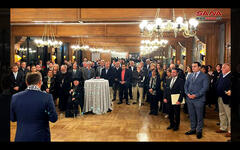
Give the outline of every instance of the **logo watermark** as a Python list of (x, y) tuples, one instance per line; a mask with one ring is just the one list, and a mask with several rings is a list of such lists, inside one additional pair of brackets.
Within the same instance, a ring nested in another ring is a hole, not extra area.
[(218, 10), (214, 11), (215, 10), (207, 11), (202, 11), (200, 10), (196, 12), (196, 17), (197, 15), (196, 19), (200, 21), (218, 21), (222, 19), (222, 12)]

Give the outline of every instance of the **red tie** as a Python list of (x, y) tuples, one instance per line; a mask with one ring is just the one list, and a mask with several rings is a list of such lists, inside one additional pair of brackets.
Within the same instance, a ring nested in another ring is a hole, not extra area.
[(125, 71), (126, 70), (122, 70), (121, 77), (122, 81), (124, 81)]

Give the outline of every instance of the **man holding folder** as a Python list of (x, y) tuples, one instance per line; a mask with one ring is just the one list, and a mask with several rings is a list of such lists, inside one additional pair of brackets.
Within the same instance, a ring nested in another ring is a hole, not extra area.
[(184, 80), (178, 77), (178, 70), (174, 68), (173, 68), (171, 72), (171, 78), (166, 81), (166, 86), (164, 90), (164, 103), (168, 103), (168, 112), (169, 114), (170, 126), (166, 128), (169, 129), (167, 130), (172, 129), (176, 132), (179, 128), (180, 122), (180, 106), (183, 100), (184, 90)]

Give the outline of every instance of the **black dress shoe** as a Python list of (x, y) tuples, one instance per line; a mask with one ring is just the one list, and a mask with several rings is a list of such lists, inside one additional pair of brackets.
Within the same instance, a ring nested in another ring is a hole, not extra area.
[(130, 105), (130, 103), (128, 102), (125, 103), (128, 105)]
[(118, 102), (117, 104), (122, 104), (122, 102)]
[(179, 127), (174, 127), (173, 130), (175, 131), (179, 130)]
[(220, 124), (220, 123), (219, 121), (218, 123), (215, 124), (219, 126)]
[(200, 139), (202, 138), (202, 132), (197, 132), (197, 138)]
[(111, 100), (113, 101), (117, 100), (115, 99)]
[(171, 126), (169, 126), (168, 125), (167, 130), (173, 129), (175, 127)]
[(187, 132), (184, 134), (189, 135), (196, 134), (196, 131), (195, 130), (191, 130)]
[(134, 104), (138, 104), (135, 102), (131, 103)]

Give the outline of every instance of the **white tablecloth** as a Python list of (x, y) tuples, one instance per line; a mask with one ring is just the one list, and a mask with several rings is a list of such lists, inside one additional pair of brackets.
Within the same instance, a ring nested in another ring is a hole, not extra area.
[(84, 105), (83, 112), (87, 112), (91, 111), (96, 114), (102, 114), (107, 113), (108, 109), (112, 110), (112, 102), (110, 99), (109, 83), (108, 80), (100, 79), (89, 79), (91, 80), (86, 80), (84, 84)]

